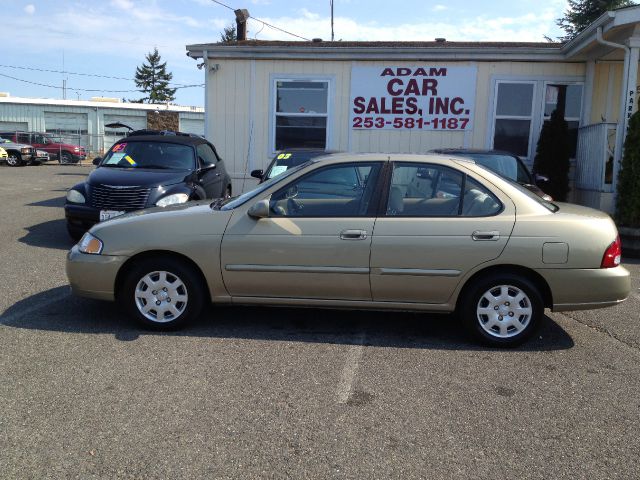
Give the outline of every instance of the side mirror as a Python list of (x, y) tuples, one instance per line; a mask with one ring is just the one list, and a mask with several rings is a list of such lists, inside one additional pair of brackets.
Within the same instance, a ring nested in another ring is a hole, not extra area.
[(95, 165), (99, 165), (102, 160), (102, 158), (100, 157), (95, 157), (92, 162), (94, 166)]
[(247, 213), (251, 217), (256, 219), (265, 218), (269, 217), (269, 199), (264, 199), (259, 201), (250, 207)]
[(261, 180), (263, 176), (264, 173), (262, 169), (259, 169), (251, 171), (250, 176)]

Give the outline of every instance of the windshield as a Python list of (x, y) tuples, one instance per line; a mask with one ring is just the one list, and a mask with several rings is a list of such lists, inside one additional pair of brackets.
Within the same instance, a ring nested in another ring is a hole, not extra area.
[(194, 168), (195, 162), (193, 148), (188, 145), (161, 142), (141, 141), (135, 142), (123, 142), (114, 144), (101, 163), (99, 167), (138, 168), (175, 169), (186, 170)]
[(300, 170), (304, 168), (312, 162), (308, 161), (290, 169), (275, 178), (270, 179), (259, 185), (254, 189), (247, 192), (239, 196), (234, 197), (212, 204), (212, 208), (223, 210), (232, 210), (242, 205), (262, 192), (269, 188), (273, 185), (280, 182)]
[(281, 152), (275, 157), (267, 171), (264, 177), (266, 179), (271, 179), (283, 173), (293, 167), (303, 164), (312, 158), (326, 154), (326, 152), (322, 150), (311, 150), (307, 151)]
[(491, 154), (459, 152), (454, 155), (473, 159), (478, 164), (484, 166), (506, 178), (522, 183), (531, 184), (533, 183), (530, 175), (524, 164), (515, 157), (511, 155), (501, 154)]

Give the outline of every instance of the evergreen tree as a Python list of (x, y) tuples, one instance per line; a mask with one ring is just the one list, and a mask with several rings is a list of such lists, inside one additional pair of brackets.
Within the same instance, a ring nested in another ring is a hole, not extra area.
[(629, 121), (626, 139), (624, 145), (624, 153), (618, 178), (617, 188), (616, 215), (618, 221), (621, 225), (634, 228), (640, 228), (640, 112), (635, 112)]
[(237, 41), (237, 33), (235, 24), (231, 24), (230, 26), (224, 28), (224, 31), (220, 35), (220, 43), (232, 43)]
[(550, 120), (544, 123), (537, 146), (536, 154), (534, 162), (534, 171), (549, 178), (549, 182), (544, 185), (544, 191), (558, 201), (565, 201), (569, 190), (570, 146), (569, 140), (568, 125), (564, 118), (564, 112), (562, 108), (557, 108), (551, 115)]
[(563, 17), (557, 20), (556, 24), (562, 28), (566, 32), (566, 36), (559, 38), (563, 41), (569, 41), (583, 30), (605, 12), (619, 8), (636, 4), (630, 0), (568, 0), (568, 8)]
[(139, 102), (154, 103), (165, 103), (174, 101), (176, 88), (169, 88), (169, 83), (172, 79), (172, 73), (166, 72), (166, 62), (163, 63), (156, 47), (153, 52), (146, 55), (146, 63), (141, 66), (136, 68), (135, 82), (140, 91), (148, 95), (147, 97), (143, 97)]

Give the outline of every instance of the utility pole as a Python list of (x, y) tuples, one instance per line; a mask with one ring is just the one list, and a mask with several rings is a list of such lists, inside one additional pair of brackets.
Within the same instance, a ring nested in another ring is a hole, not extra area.
[(334, 39), (334, 11), (333, 0), (330, 0), (331, 14), (331, 40), (333, 43)]

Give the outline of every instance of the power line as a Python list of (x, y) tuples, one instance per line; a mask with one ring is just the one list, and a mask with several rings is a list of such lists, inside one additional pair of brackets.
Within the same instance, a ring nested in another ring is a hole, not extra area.
[[(140, 93), (142, 90), (121, 90), (99, 89), (89, 89), (70, 87), (65, 87), (69, 90), (88, 92), (96, 92), (119, 93)], [(60, 89), (61, 87), (57, 85), (46, 84), (23, 79), (18, 78), (4, 74), (0, 73), (0, 76), (8, 78), (13, 80), (44, 87)], [(206, 84), (193, 84), (189, 85), (182, 85), (174, 88), (177, 89), (197, 87), (204, 87)]]
[[(56, 70), (21, 66), (0, 64), (0, 68), (1, 67), (24, 70), (31, 71), (35, 71), (53, 73), (57, 73), (73, 75), (92, 77), (121, 80), (134, 81), (136, 80), (133, 78), (121, 77), (98, 74), (75, 72), (71, 72), (64, 70)], [(182, 87), (186, 84), (173, 83), (169, 83), (170, 86)]]
[[(249, 15), (249, 18), (261, 23), (265, 26), (269, 27), (287, 34), (301, 39), (307, 41), (312, 41), (309, 39), (301, 36), (285, 30), (281, 28), (268, 23), (253, 16)], [(211, 0), (211, 1), (224, 7), (230, 10), (235, 12), (236, 9), (217, 0)]]

